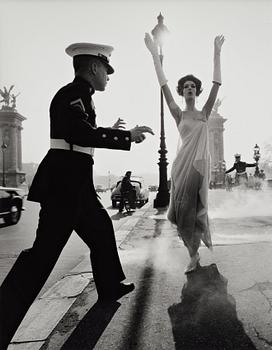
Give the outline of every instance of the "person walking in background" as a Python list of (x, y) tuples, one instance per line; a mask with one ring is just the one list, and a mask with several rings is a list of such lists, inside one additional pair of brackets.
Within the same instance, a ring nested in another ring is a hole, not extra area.
[(123, 211), (126, 198), (128, 200), (130, 209), (136, 209), (136, 192), (133, 185), (132, 184), (130, 179), (131, 177), (132, 172), (131, 171), (127, 171), (121, 182), (120, 190), (121, 196), (119, 207), (119, 211), (120, 213)]
[(262, 189), (264, 185), (266, 177), (266, 176), (263, 169), (261, 169), (258, 175), (259, 176), (255, 176), (256, 178), (256, 180), (257, 184), (258, 184), (256, 189)]
[(266, 178), (266, 177), (265, 173), (263, 169), (261, 169), (259, 174), (259, 178), (264, 181)]
[(182, 145), (177, 154), (172, 166), (171, 175), (171, 192), (170, 203), (168, 213), (168, 218), (173, 224), (177, 225), (178, 234), (182, 239), (189, 252), (190, 261), (185, 271), (185, 274), (196, 269), (199, 264), (200, 257), (198, 251), (201, 241), (210, 249), (212, 246), (208, 217), (208, 190), (209, 184), (210, 162), (208, 139), (208, 120), (217, 96), (218, 91), (221, 84), (221, 75), (220, 58), (221, 48), (224, 42), (224, 36), (217, 36), (214, 40), (214, 61), (213, 84), (207, 101), (201, 111), (195, 108), (195, 99), (202, 91), (202, 84), (200, 80), (193, 75), (187, 75), (178, 80), (177, 93), (185, 99), (186, 106), (184, 111), (177, 105), (167, 84), (167, 80), (163, 71), (158, 53), (157, 43), (153, 41), (150, 35), (146, 33), (145, 38), (145, 43), (152, 56), (159, 83), (161, 87), (170, 111), (175, 121), (182, 141)]
[(87, 43), (77, 43), (70, 45), (65, 52), (73, 58), (75, 77), (73, 81), (59, 90), (54, 97), (50, 106), (50, 129), (51, 147), (47, 154), (40, 164), (29, 191), (28, 200), (40, 203), (41, 207), (35, 241), (31, 248), (22, 251), (3, 283), (0, 290), (0, 349), (6, 349), (18, 326), (32, 303), (42, 288), (58, 259), (73, 230), (77, 233), (90, 249), (91, 264), (99, 300), (116, 300), (135, 289), (133, 283), (122, 283), (125, 277), (118, 254), (112, 222), (107, 212), (98, 199), (93, 182), (93, 147), (124, 150), (130, 150), (132, 142), (141, 143), (145, 138), (145, 133), (153, 134), (152, 130), (145, 126), (137, 126), (130, 130), (120, 130), (124, 122), (119, 119), (112, 128), (96, 127), (96, 114), (92, 96), (97, 91), (104, 91), (109, 80), (108, 75), (114, 72), (109, 60), (113, 47), (106, 45)]
[(225, 185), (226, 191), (232, 191), (232, 184), (233, 186), (232, 182), (232, 178), (231, 175), (225, 175)]
[(253, 189), (254, 189), (255, 185), (255, 180), (254, 176), (250, 173), (248, 177), (248, 183), (247, 181), (248, 188)]

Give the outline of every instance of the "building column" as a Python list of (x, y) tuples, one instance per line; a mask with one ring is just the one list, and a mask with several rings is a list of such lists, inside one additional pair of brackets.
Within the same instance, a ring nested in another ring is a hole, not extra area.
[(24, 129), (20, 126), (18, 126), (17, 129), (17, 162), (18, 170), (21, 171), (22, 171), (22, 145), (21, 130)]
[[(13, 187), (18, 187), (20, 186), (25, 175), (22, 171), (22, 140), (21, 138), (22, 122), (27, 119), (14, 110), (6, 109), (1, 108), (0, 113), (0, 136), (1, 146), (3, 143), (7, 144), (7, 148), (5, 150), (5, 164), (6, 186)], [(3, 169), (2, 157), (1, 156), (0, 168), (1, 166), (0, 172), (2, 175)]]
[(213, 111), (210, 118), (208, 123), (209, 127), (209, 140), (210, 144), (211, 162), (211, 181), (216, 182), (224, 182), (224, 168), (223, 170), (224, 162), (224, 134), (223, 136), (224, 128), (224, 124), (227, 119), (223, 118), (218, 112)]

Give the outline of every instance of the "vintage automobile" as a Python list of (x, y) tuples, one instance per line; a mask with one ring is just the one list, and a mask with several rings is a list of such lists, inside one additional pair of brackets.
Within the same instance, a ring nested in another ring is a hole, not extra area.
[(156, 185), (151, 185), (148, 187), (150, 192), (157, 192), (158, 190), (158, 186)]
[(95, 186), (95, 189), (97, 193), (102, 193), (107, 191), (107, 188), (102, 185), (99, 185), (99, 184)]
[[(148, 202), (149, 198), (149, 191), (147, 187), (145, 187), (143, 178), (141, 177), (132, 176), (131, 178), (131, 182), (136, 192), (136, 205), (141, 206)], [(111, 195), (112, 207), (115, 208), (117, 207), (117, 203), (120, 203), (121, 193), (120, 195), (121, 180), (122, 182), (121, 178), (116, 184), (112, 191)]]
[(6, 224), (11, 225), (17, 224), (20, 219), (21, 215), (21, 212), (25, 209), (23, 206), (24, 191), (23, 190), (19, 188), (5, 187), (0, 186), (0, 218), (2, 218)]

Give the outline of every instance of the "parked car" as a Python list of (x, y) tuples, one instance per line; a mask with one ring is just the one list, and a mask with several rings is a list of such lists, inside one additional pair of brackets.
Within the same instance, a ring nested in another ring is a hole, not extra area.
[(157, 192), (158, 190), (158, 186), (156, 185), (151, 185), (147, 188), (149, 188), (150, 192)]
[(24, 191), (23, 190), (19, 188), (5, 187), (0, 186), (0, 218), (4, 218), (3, 219), (6, 224), (12, 225), (17, 224), (20, 219), (21, 215), (21, 212), (25, 209), (23, 206)]
[(98, 194), (99, 192), (102, 193), (107, 191), (107, 188), (102, 185), (97, 185), (96, 184), (95, 189)]
[[(130, 180), (136, 192), (136, 205), (141, 206), (148, 202), (149, 198), (149, 191), (147, 187), (145, 187), (143, 178), (141, 177), (132, 176)], [(121, 182), (123, 180), (118, 180), (114, 188), (112, 190), (111, 196), (112, 206), (113, 208), (117, 207), (117, 203), (120, 203), (121, 193), (120, 194)]]

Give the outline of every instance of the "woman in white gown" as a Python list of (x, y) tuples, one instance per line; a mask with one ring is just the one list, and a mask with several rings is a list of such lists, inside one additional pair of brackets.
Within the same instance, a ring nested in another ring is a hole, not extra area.
[(201, 241), (209, 248), (212, 248), (212, 242), (209, 228), (208, 213), (208, 191), (210, 167), (210, 160), (208, 138), (208, 119), (214, 105), (221, 82), (220, 54), (224, 39), (223, 35), (217, 36), (214, 40), (214, 61), (213, 84), (207, 101), (201, 111), (195, 108), (195, 99), (202, 92), (201, 81), (192, 75), (187, 75), (179, 80), (177, 90), (178, 94), (184, 97), (186, 106), (183, 112), (174, 100), (171, 92), (167, 84), (167, 80), (163, 72), (158, 51), (158, 47), (149, 34), (145, 34), (145, 43), (152, 56), (159, 83), (161, 87), (170, 111), (175, 121), (182, 141), (182, 145), (172, 165), (171, 178), (171, 195), (168, 213), (168, 219), (177, 226), (178, 233), (188, 250), (190, 257), (190, 262), (185, 271), (185, 273), (191, 272), (197, 268), (200, 259), (198, 251)]

